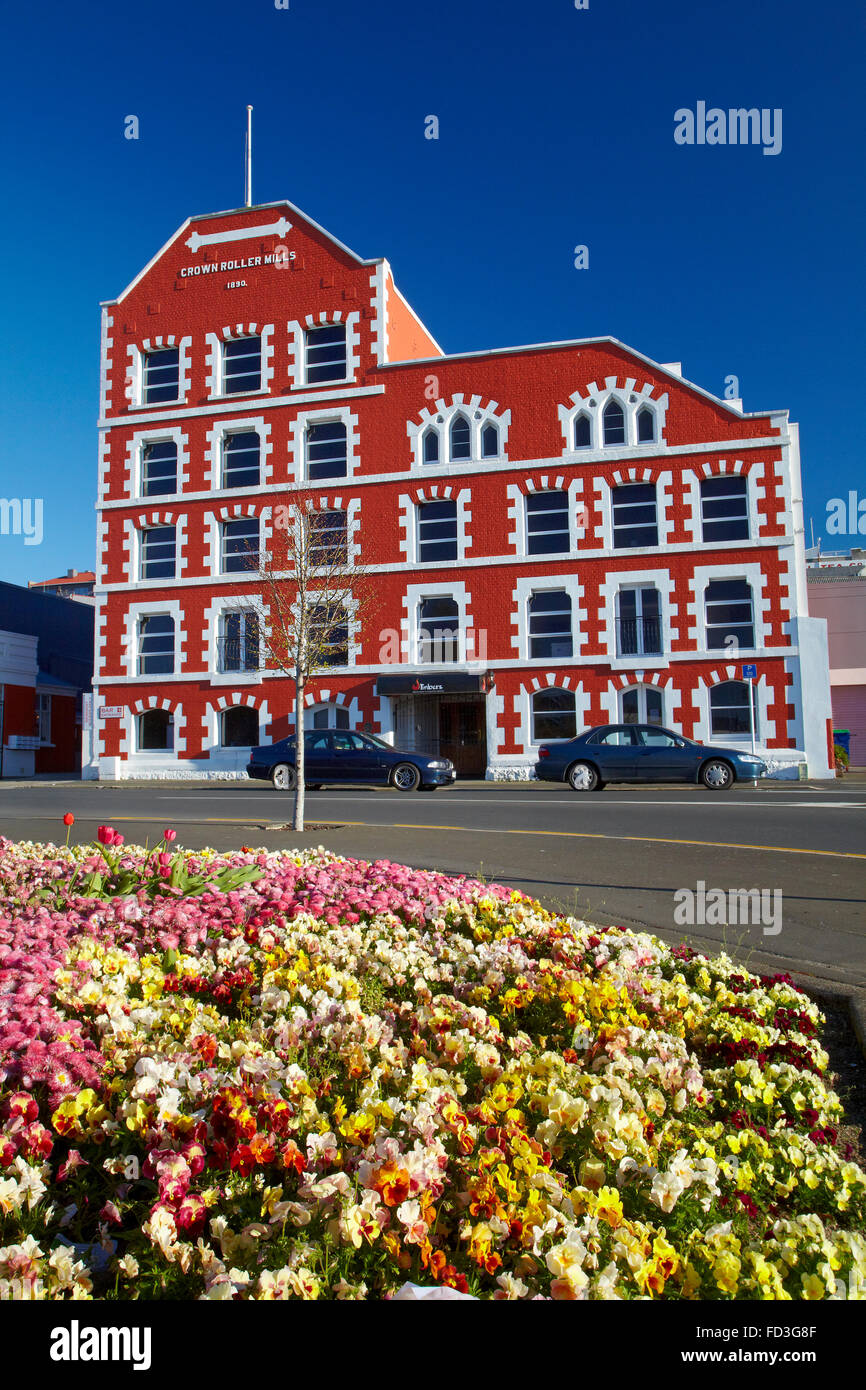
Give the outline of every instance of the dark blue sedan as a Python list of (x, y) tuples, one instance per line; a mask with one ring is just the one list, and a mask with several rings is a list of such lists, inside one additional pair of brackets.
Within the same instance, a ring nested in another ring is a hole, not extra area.
[(576, 791), (602, 790), (607, 782), (681, 782), (700, 783), (709, 790), (726, 791), (737, 781), (750, 781), (766, 774), (767, 764), (753, 754), (726, 747), (701, 745), (669, 730), (651, 725), (634, 723), (597, 727), (586, 731), (576, 738), (543, 745), (539, 749), (539, 759), (535, 766), (536, 778), (567, 783)]
[[(456, 772), (452, 762), (446, 759), (415, 753), (400, 752), (384, 741), (371, 735), (338, 730), (313, 730), (305, 732), (305, 785), (315, 790), (325, 784), (356, 783), (393, 786), (401, 791), (431, 790), (455, 782)], [(273, 744), (252, 748), (247, 768), (249, 777), (270, 781), (277, 790), (292, 790), (296, 784), (296, 740), (290, 737)]]

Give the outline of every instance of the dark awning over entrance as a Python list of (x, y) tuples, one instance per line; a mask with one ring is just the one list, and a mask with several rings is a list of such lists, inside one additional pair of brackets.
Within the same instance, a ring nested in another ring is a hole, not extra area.
[(381, 675), (377, 677), (375, 693), (379, 696), (405, 694), (473, 693), (485, 693), (492, 687), (493, 681), (489, 675), (472, 675), (467, 673), (448, 671), (442, 672), (432, 671), (421, 676), (416, 674), (396, 675)]

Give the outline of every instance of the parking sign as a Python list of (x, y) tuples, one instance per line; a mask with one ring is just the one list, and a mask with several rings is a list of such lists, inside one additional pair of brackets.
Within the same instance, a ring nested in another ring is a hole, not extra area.
[(757, 668), (755, 664), (744, 664), (742, 670), (744, 679), (753, 679), (757, 677)]

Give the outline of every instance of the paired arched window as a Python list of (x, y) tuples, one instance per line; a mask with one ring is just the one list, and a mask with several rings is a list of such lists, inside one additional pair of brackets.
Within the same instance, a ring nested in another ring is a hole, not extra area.
[[(599, 406), (596, 399), (590, 399), (586, 405), (579, 409), (572, 422), (571, 446), (575, 451), (601, 447), (617, 447), (656, 442), (658, 435), (657, 411), (653, 403), (640, 404), (637, 396), (629, 395), (628, 403), (614, 396), (609, 397), (600, 414), (600, 422), (596, 425), (592, 424)], [(637, 410), (633, 424), (629, 423), (629, 416), (632, 410)]]
[[(421, 436), (421, 461), (425, 466), (451, 462), (469, 462), (474, 457), (484, 459), (498, 458), (500, 453), (500, 429), (495, 422), (487, 421), (481, 425), (478, 435), (473, 443), (473, 426), (465, 412), (458, 411), (452, 417), (446, 428), (443, 416), (437, 417), (436, 423), (430, 425)], [(474, 414), (476, 421), (482, 418), (480, 410)]]
[(621, 405), (617, 401), (609, 400), (603, 411), (603, 440), (605, 446), (624, 445), (626, 441), (625, 430), (625, 416)]
[(315, 729), (349, 730), (350, 726), (349, 711), (343, 706), (335, 704), (326, 704), (315, 709), (312, 713), (311, 726)]
[(553, 687), (534, 692), (532, 699), (532, 742), (537, 743), (554, 739), (568, 739), (576, 736), (576, 703), (574, 693), (567, 689)]

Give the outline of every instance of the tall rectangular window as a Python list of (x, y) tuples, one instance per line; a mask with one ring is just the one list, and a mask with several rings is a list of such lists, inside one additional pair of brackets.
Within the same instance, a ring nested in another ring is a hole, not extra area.
[(148, 404), (163, 402), (177, 401), (179, 392), (179, 347), (151, 350), (144, 354), (142, 393), (143, 403)]
[(747, 493), (747, 483), (744, 476), (725, 476), (701, 479), (702, 539), (708, 543), (745, 539), (749, 539), (749, 527)]
[(218, 670), (222, 673), (254, 671), (259, 669), (260, 655), (260, 638), (258, 614), (253, 610), (232, 610), (223, 614), (218, 642)]
[(754, 648), (755, 644), (752, 595), (750, 586), (747, 581), (738, 579), (715, 580), (708, 583), (705, 594), (707, 649), (723, 649)]
[(613, 542), (616, 549), (654, 547), (658, 545), (656, 489), (654, 484), (630, 483), (613, 488)]
[(529, 657), (534, 658), (567, 658), (573, 655), (572, 622), (572, 608), (570, 596), (565, 590), (542, 590), (531, 595), (529, 601)]
[(221, 541), (221, 569), (222, 573), (243, 572), (256, 572), (259, 560), (259, 521), (257, 517), (245, 517), (223, 523)]
[(661, 654), (660, 604), (658, 590), (651, 586), (620, 589), (618, 597), (617, 632), (617, 656)]
[(443, 561), (458, 559), (458, 536), (457, 503), (453, 499), (420, 503), (418, 507), (418, 561)]
[(223, 346), (223, 391), (225, 395), (241, 394), (257, 391), (261, 388), (261, 336), (251, 336), (225, 342)]
[(552, 490), (526, 495), (527, 553), (536, 554), (569, 553), (570, 540), (567, 492)]
[(176, 571), (176, 528), (173, 526), (150, 527), (141, 532), (141, 567), (140, 578), (147, 579), (174, 578)]
[(308, 384), (345, 380), (347, 374), (346, 329), (345, 324), (334, 324), (308, 330), (306, 334), (306, 380)]
[(258, 433), (254, 431), (244, 431), (226, 434), (222, 447), (222, 485), (224, 489), (254, 487), (260, 484), (260, 441)]
[(328, 421), (308, 426), (306, 433), (306, 470), (309, 481), (347, 476), (347, 444), (346, 427), (341, 421)]
[(177, 445), (172, 441), (157, 441), (145, 445), (142, 454), (142, 495), (147, 496), (173, 494), (177, 492)]
[(138, 625), (138, 641), (137, 662), (139, 675), (174, 674), (174, 618), (166, 613), (140, 617)]
[(331, 510), (311, 514), (309, 557), (311, 565), (318, 567), (330, 567), (346, 564), (348, 551), (347, 538), (347, 514), (345, 510)]
[(318, 667), (345, 666), (349, 663), (348, 621), (345, 608), (339, 603), (312, 605), (310, 610), (308, 640), (313, 663)]

